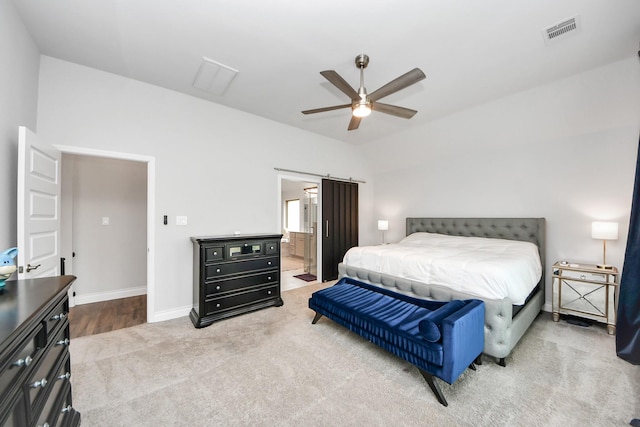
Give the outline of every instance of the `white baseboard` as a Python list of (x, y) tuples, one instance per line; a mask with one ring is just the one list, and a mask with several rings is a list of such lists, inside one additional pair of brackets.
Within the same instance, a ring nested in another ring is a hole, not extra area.
[(100, 292), (88, 294), (79, 294), (76, 290), (75, 305), (79, 305), (125, 298), (147, 294), (147, 287), (145, 286), (132, 288), (122, 289), (112, 291)]
[(169, 320), (186, 316), (188, 316), (193, 306), (189, 305), (190, 306), (185, 306), (160, 312), (155, 312), (153, 318), (154, 319), (148, 319), (148, 322), (151, 323), (159, 322)]

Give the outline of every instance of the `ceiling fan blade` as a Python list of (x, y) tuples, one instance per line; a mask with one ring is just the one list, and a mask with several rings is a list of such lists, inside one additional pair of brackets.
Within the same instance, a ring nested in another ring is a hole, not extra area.
[(320, 71), (320, 74), (324, 77), (331, 83), (344, 93), (351, 99), (357, 101), (361, 99), (357, 91), (344, 80), (336, 71), (332, 70)]
[(372, 110), (402, 118), (410, 119), (418, 112), (415, 110), (402, 107), (377, 102), (372, 104)]
[(314, 109), (301, 111), (304, 114), (310, 114), (323, 112), (335, 110), (345, 108), (351, 107), (353, 105), (351, 104), (345, 104), (343, 105), (339, 105), (333, 106)]
[(348, 126), (348, 129), (349, 131), (357, 129), (359, 126), (361, 121), (361, 117), (352, 116)]
[(412, 70), (386, 84), (369, 95), (370, 101), (375, 101), (405, 88), (420, 81), (426, 77), (424, 73), (418, 68)]

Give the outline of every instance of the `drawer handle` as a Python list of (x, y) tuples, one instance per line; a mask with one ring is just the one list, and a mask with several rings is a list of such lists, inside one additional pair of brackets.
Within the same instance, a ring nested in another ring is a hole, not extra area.
[(268, 280), (271, 280), (273, 278), (270, 276), (268, 276)]
[(218, 254), (217, 251), (214, 251), (213, 254), (215, 256), (219, 255)]
[(220, 308), (220, 304), (218, 302), (216, 305), (216, 308)]
[(47, 422), (46, 422), (41, 426), (37, 426), (40, 427), (50, 427), (50, 424)]
[(216, 270), (217, 273), (220, 273), (221, 271), (220, 267), (219, 269), (218, 267)]
[(272, 262), (270, 261), (269, 260), (268, 265), (272, 265)]
[(67, 407), (62, 408), (61, 413), (65, 413), (69, 412), (74, 408), (70, 405), (65, 406)]
[(585, 275), (581, 275), (580, 277), (582, 280), (586, 280), (586, 276)]
[(47, 385), (47, 381), (46, 378), (44, 378), (39, 381), (37, 381), (30, 385), (31, 388), (43, 388)]
[(68, 346), (70, 342), (69, 338), (65, 338), (65, 339), (57, 341), (56, 344), (58, 346)]
[(71, 372), (66, 372), (66, 373), (57, 377), (57, 379), (62, 380), (66, 380), (70, 379), (71, 374), (69, 373)]
[(17, 360), (17, 361), (12, 364), (14, 366), (20, 367), (25, 366), (29, 366), (33, 360), (30, 356), (25, 357), (27, 358)]
[(216, 286), (216, 290), (220, 290), (222, 288), (220, 286)]
[(267, 295), (271, 295), (272, 293), (273, 292), (269, 290), (267, 293), (269, 294)]
[(63, 320), (66, 316), (67, 315), (63, 312), (58, 314), (57, 314), (51, 317), (50, 320), (53, 321)]

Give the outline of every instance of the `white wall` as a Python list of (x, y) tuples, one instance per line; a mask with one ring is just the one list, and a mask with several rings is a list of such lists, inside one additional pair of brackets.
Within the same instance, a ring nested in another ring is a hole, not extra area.
[[(63, 193), (72, 200), (72, 212), (62, 216), (73, 218), (71, 234), (73, 242), (70, 249), (77, 255), (73, 259), (70, 252), (66, 254), (69, 269), (66, 273), (78, 276), (74, 286), (77, 304), (81, 304), (127, 297), (146, 293), (147, 243), (147, 208), (147, 163), (90, 156), (65, 155), (62, 160), (64, 181), (73, 185), (70, 193)], [(103, 225), (101, 220), (106, 217), (109, 221), (109, 225)]]
[(23, 125), (35, 131), (36, 122), (39, 62), (40, 55), (38, 50), (17, 14), (12, 3), (7, 0), (0, 0), (0, 182), (0, 201), (0, 251), (17, 245), (16, 205), (17, 195), (17, 155), (18, 126)]
[[(393, 151), (384, 145), (390, 141), (365, 146), (365, 152), (375, 170), (375, 192), (376, 216), (390, 219), (389, 242), (404, 237), (405, 218), (410, 216), (489, 217), (545, 217), (547, 221), (547, 266), (558, 260), (595, 263), (602, 261), (602, 241), (592, 240), (590, 227), (593, 220), (611, 220), (619, 222), (620, 238), (607, 244), (607, 261), (622, 268), (632, 195), (640, 125), (640, 63), (635, 56), (622, 61), (445, 117), (411, 133), (393, 137)], [(548, 278), (547, 302), (550, 294)]]
[[(151, 301), (157, 320), (185, 314), (191, 305), (192, 257), (190, 236), (261, 232), (279, 232), (278, 177), (276, 167), (364, 179), (370, 184), (360, 184), (361, 243), (368, 244), (373, 238), (372, 179), (369, 169), (358, 148), (208, 102), (157, 87), (44, 56), (41, 59), (40, 86), (38, 101), (38, 135), (52, 144), (155, 157), (155, 218), (154, 223), (155, 245), (150, 249), (155, 257), (155, 300)], [(175, 215), (188, 216), (188, 226), (175, 226)], [(162, 225), (162, 217), (169, 214), (169, 226)]]

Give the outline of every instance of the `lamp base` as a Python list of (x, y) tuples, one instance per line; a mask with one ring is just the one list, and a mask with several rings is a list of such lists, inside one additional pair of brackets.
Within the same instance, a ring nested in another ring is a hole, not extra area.
[(613, 266), (612, 265), (604, 264), (598, 264), (595, 266), (599, 269), (608, 270), (612, 270), (613, 268)]

